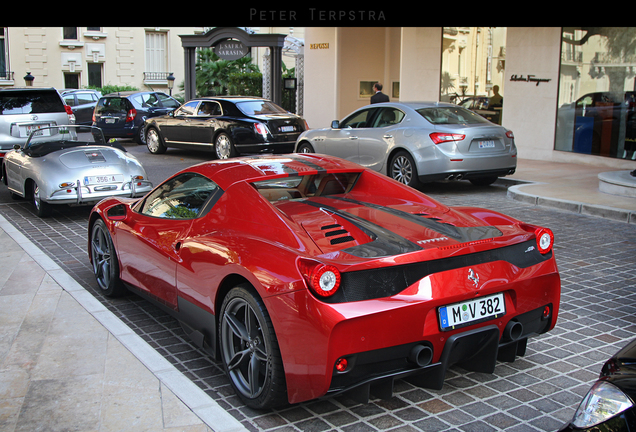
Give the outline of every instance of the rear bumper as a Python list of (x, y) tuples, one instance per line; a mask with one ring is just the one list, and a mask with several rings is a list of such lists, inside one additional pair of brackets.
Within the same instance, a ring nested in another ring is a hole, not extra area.
[(140, 181), (131, 186), (131, 182), (114, 185), (103, 185), (101, 190), (96, 186), (82, 186), (79, 191), (77, 187), (61, 189), (54, 192), (48, 197), (43, 200), (50, 204), (66, 204), (85, 205), (94, 204), (108, 197), (140, 197), (151, 191), (153, 186), (151, 182), (147, 181)]
[[(371, 394), (383, 398), (393, 397), (393, 387), (395, 379), (404, 379), (417, 386), (437, 390), (442, 389), (447, 369), (455, 364), (470, 372), (493, 373), (497, 361), (513, 362), (517, 356), (525, 355), (528, 337), (547, 332), (552, 326), (552, 316), (543, 317), (544, 306), (531, 311), (517, 316), (509, 322), (502, 336), (500, 327), (495, 324), (454, 334), (445, 343), (438, 361), (434, 362), (430, 361), (434, 356), (433, 345), (427, 340), (348, 356), (349, 365), (354, 364), (351, 370), (344, 373), (335, 372), (327, 396), (332, 396), (346, 392), (348, 397), (363, 403), (368, 402)], [(552, 309), (554, 305), (546, 305)], [(513, 325), (515, 329), (510, 335)]]

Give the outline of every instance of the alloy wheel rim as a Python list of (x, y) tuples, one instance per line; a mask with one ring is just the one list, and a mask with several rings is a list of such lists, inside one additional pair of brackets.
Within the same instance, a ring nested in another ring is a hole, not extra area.
[(217, 140), (216, 147), (216, 152), (219, 159), (225, 159), (229, 158), (230, 152), (230, 143), (229, 139), (225, 135), (221, 135)]
[(34, 205), (38, 211), (40, 208), (40, 200), (39, 187), (37, 184), (34, 186), (33, 195), (33, 201)]
[(254, 399), (262, 393), (268, 372), (268, 354), (262, 331), (262, 326), (256, 314), (248, 302), (240, 298), (235, 298), (227, 305), (226, 312), (223, 316), (222, 326), (221, 330), (222, 334), (221, 347), (229, 375), (239, 392), (247, 398)]
[(146, 143), (149, 149), (153, 152), (157, 151), (158, 147), (158, 138), (157, 134), (154, 130), (150, 130), (148, 133), (147, 140), (146, 138)]
[(99, 285), (102, 289), (106, 289), (110, 283), (111, 255), (109, 243), (104, 232), (101, 228), (96, 228), (91, 243), (91, 247), (93, 262), (93, 268), (96, 279)]
[(409, 184), (412, 178), (412, 167), (409, 160), (405, 157), (401, 156), (396, 158), (393, 164), (392, 170), (394, 179), (404, 184)]

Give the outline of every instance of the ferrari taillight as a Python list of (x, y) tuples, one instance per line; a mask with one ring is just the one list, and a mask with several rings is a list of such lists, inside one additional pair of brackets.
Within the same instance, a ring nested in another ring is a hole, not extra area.
[(301, 260), (298, 261), (298, 268), (310, 288), (320, 297), (330, 297), (338, 290), (341, 280), (340, 271), (334, 266), (312, 261)]
[(552, 248), (554, 241), (554, 236), (551, 230), (547, 228), (537, 228), (535, 232), (537, 241), (537, 246), (540, 253), (545, 254), (549, 252)]
[(432, 141), (437, 145), (445, 142), (460, 141), (465, 138), (465, 134), (460, 134), (446, 133), (436, 132), (429, 135)]

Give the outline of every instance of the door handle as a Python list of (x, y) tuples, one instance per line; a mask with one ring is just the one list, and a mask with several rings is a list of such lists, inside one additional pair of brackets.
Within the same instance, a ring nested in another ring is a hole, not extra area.
[(391, 139), (394, 137), (390, 134), (387, 134), (383, 136), (383, 138), (387, 139)]
[(349, 139), (352, 140), (356, 140), (359, 138), (356, 136), (350, 136)]

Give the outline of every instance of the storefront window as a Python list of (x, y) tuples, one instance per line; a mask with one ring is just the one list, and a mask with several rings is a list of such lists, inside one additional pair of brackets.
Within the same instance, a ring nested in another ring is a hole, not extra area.
[(501, 124), (504, 87), (506, 28), (502, 27), (443, 27), (443, 42), (441, 88), (440, 100), (457, 104), (474, 111), (494, 122)]
[(563, 28), (558, 107), (555, 146), (556, 150), (611, 157), (636, 160), (636, 119), (634, 115), (636, 108), (635, 92), (636, 88), (636, 28), (597, 27), (591, 28)]

